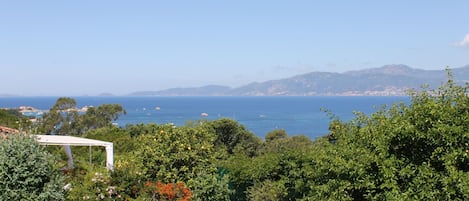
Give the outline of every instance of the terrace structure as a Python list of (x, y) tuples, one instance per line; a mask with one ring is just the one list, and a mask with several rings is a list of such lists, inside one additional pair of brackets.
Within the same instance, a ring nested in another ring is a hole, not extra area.
[[(39, 144), (47, 146), (49, 145), (64, 146), (90, 146), (90, 162), (91, 160), (91, 146), (101, 146), (105, 147), (106, 153), (106, 168), (111, 171), (114, 169), (113, 142), (109, 142), (97, 140), (78, 137), (71, 136), (53, 135), (30, 135), (34, 137)], [(13, 134), (19, 134), (20, 132), (19, 130), (2, 126), (0, 126), (0, 139), (8, 137), (8, 135)]]

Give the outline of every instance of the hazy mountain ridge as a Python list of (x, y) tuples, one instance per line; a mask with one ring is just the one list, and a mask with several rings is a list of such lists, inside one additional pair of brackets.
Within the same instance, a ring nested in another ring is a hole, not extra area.
[[(151, 96), (280, 96), (284, 95), (293, 96), (310, 96), (319, 95), (323, 96), (334, 95), (344, 96), (365, 95), (388, 96), (406, 95), (406, 91), (413, 88), (416, 89), (420, 88), (423, 84), (427, 84), (431, 87), (437, 87), (447, 79), (446, 70), (427, 70), (417, 69), (404, 65), (387, 65), (377, 68), (372, 68), (341, 73), (323, 72), (313, 72), (299, 75), (283, 79), (252, 83), (236, 88), (232, 88), (224, 86), (212, 85), (202, 87), (184, 88), (176, 88), (158, 91), (135, 92), (130, 95)], [(469, 65), (463, 67), (452, 69), (455, 80), (459, 82), (469, 82)]]
[(158, 91), (147, 91), (135, 92), (129, 95), (134, 96), (201, 96), (199, 95), (208, 96), (217, 96), (226, 95), (227, 90), (228, 91), (232, 89), (231, 88), (226, 86), (214, 85), (209, 85), (201, 87), (179, 88), (172, 88), (164, 90)]

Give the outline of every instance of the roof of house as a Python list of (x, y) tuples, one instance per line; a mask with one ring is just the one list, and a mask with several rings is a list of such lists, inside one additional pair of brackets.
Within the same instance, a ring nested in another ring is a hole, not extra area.
[(7, 127), (1, 126), (0, 127), (0, 134), (8, 134), (15, 133), (19, 133), (19, 130)]

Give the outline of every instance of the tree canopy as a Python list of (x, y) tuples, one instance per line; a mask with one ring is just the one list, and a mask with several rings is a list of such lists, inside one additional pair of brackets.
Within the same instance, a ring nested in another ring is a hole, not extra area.
[(42, 129), (45, 133), (61, 135), (79, 135), (83, 134), (87, 131), (112, 125), (112, 122), (118, 119), (121, 114), (126, 114), (126, 112), (122, 106), (118, 104), (104, 104), (97, 107), (89, 107), (85, 113), (80, 113), (77, 108), (77, 104), (75, 99), (67, 97), (60, 97), (56, 102), (43, 117)]

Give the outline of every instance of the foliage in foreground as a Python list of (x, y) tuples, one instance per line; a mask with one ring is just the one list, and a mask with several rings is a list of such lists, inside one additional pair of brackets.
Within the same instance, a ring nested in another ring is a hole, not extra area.
[(44, 150), (43, 146), (41, 146), (30, 136), (18, 134), (16, 135), (11, 135), (4, 139), (0, 139), (0, 200), (42, 200), (46, 201), (55, 200), (65, 200), (65, 194), (63, 189), (64, 185), (64, 178), (55, 168), (50, 154)]

